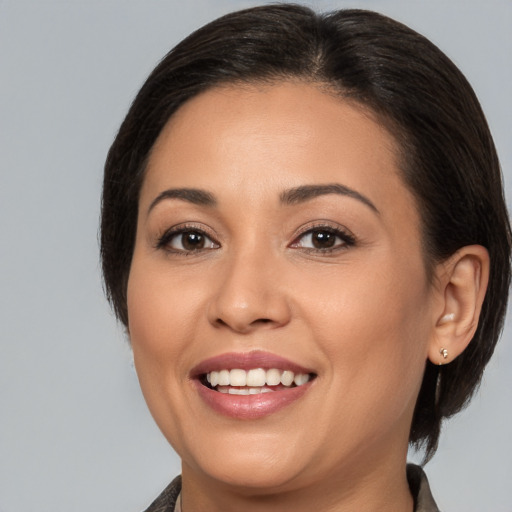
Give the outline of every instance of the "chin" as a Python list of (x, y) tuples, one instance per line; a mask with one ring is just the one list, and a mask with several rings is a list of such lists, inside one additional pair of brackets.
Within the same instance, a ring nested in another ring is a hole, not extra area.
[[(259, 494), (286, 490), (288, 488), (293, 487), (293, 483), (308, 465), (296, 448), (296, 443), (291, 443), (288, 447), (284, 446), (283, 440), (275, 439), (270, 442), (253, 438), (249, 441), (235, 440), (224, 443), (207, 442), (208, 448), (202, 449), (199, 444), (195, 444), (190, 458), (186, 456), (183, 457), (183, 468), (190, 467), (194, 472), (198, 471), (207, 477), (223, 484)], [(188, 460), (192, 461), (189, 466)], [(252, 445), (252, 449), (248, 448)]]

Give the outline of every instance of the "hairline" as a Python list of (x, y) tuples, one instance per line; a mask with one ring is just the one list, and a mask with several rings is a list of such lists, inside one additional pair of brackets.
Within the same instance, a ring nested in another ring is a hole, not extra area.
[[(422, 251), (421, 252), (428, 285), (434, 285), (436, 265), (449, 258), (451, 254), (443, 258), (438, 257), (430, 250), (426, 223), (420, 197), (414, 188), (407, 180), (408, 170), (413, 167), (415, 157), (411, 148), (411, 135), (406, 127), (402, 125), (381, 107), (364, 98), (356, 91), (352, 92), (348, 89), (325, 78), (309, 74), (280, 73), (276, 72), (250, 76), (244, 78), (236, 77), (228, 77), (214, 82), (190, 95), (175, 108), (166, 119), (142, 161), (138, 173), (139, 183), (136, 200), (137, 204), (137, 217), (140, 203), (140, 194), (144, 184), (146, 174), (150, 166), (152, 155), (164, 131), (173, 121), (175, 117), (186, 104), (198, 97), (211, 91), (222, 90), (263, 88), (285, 83), (311, 86), (339, 101), (344, 102), (375, 123), (385, 130), (393, 143), (390, 149), (395, 159), (396, 168), (400, 179), (407, 189), (412, 194), (420, 222), (418, 227)], [(126, 287), (131, 267), (130, 261), (125, 281)], [(132, 256), (135, 244), (134, 236), (132, 248)]]

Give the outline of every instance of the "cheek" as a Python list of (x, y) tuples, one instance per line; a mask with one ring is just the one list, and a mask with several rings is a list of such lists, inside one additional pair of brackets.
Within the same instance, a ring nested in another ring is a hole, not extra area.
[[(411, 265), (386, 265), (382, 262), (377, 273), (369, 268), (355, 272), (334, 273), (329, 280), (325, 279), (323, 283), (329, 283), (328, 289), (312, 279), (302, 293), (304, 298), (302, 310), (309, 326), (314, 326), (314, 336), (331, 368), (328, 374), (332, 379), (329, 387), (340, 392), (332, 394), (332, 408), (346, 422), (346, 410), (354, 411), (354, 422), (359, 421), (372, 410), (369, 420), (381, 425), (412, 411), (421, 382), (427, 355), (428, 342), (431, 336), (430, 319), (430, 293), (421, 269)], [(347, 408), (342, 408), (337, 404), (344, 404)]]
[(193, 318), (199, 299), (193, 287), (175, 284), (168, 274), (160, 269), (154, 269), (149, 264), (134, 257), (128, 283), (127, 298), (129, 317), (129, 331), (134, 357), (135, 365), (142, 392), (152, 416), (170, 443), (179, 451), (187, 426), (183, 413), (187, 408), (185, 395), (176, 391), (188, 387), (188, 371), (191, 365), (193, 341), (197, 335), (196, 330), (197, 323)]
[(176, 283), (165, 269), (153, 269), (150, 265), (141, 263), (134, 259), (128, 283), (127, 298), (129, 317), (129, 330), (134, 350), (148, 355), (153, 354), (155, 359), (164, 354), (169, 356), (178, 354), (193, 336), (194, 331), (191, 319), (201, 298), (194, 287), (188, 286), (184, 283)]
[[(430, 291), (425, 278), (423, 268), (413, 262), (406, 264), (384, 255), (374, 258), (373, 262), (353, 262), (345, 268), (336, 268), (327, 271), (322, 275), (316, 272), (309, 276), (305, 273), (295, 289), (295, 294), (301, 296), (301, 313), (324, 337), (333, 341), (330, 349), (335, 350), (345, 344), (356, 345), (367, 355), (384, 350), (390, 350), (398, 353), (412, 348), (417, 334), (422, 332), (427, 333), (430, 320)], [(343, 339), (343, 344), (335, 342)]]
[(191, 290), (174, 288), (165, 275), (152, 269), (150, 265), (140, 263), (135, 255), (128, 282), (127, 299), (129, 318), (128, 328), (134, 355), (135, 364), (141, 387), (153, 415), (158, 402), (167, 401), (165, 389), (176, 384), (168, 379), (178, 379), (183, 380), (186, 376), (184, 361), (184, 351), (193, 337), (193, 325), (188, 318), (189, 310), (186, 305), (193, 299), (184, 297), (191, 294)]

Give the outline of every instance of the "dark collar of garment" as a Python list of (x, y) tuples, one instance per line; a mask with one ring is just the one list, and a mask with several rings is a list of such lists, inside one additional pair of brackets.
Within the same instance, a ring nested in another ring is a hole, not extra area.
[[(411, 464), (407, 464), (407, 478), (414, 500), (414, 512), (440, 512), (432, 496), (427, 478), (421, 467)], [(179, 476), (173, 480), (156, 500), (147, 508), (145, 512), (174, 512), (176, 501), (181, 491), (181, 477)]]
[(440, 512), (432, 496), (428, 480), (422, 468), (419, 466), (412, 464), (407, 464), (407, 477), (411, 493), (414, 499), (414, 512)]

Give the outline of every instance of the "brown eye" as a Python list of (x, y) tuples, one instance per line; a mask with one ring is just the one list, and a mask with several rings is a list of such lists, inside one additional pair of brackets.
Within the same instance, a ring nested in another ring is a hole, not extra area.
[(327, 227), (318, 227), (305, 232), (292, 244), (292, 247), (302, 248), (309, 251), (328, 252), (332, 250), (340, 249), (354, 245), (355, 241), (354, 236), (339, 229)]
[(179, 230), (165, 234), (159, 242), (158, 247), (164, 247), (171, 251), (179, 253), (185, 253), (198, 252), (202, 250), (214, 249), (220, 246), (204, 233), (200, 231), (187, 229), (189, 230)]
[(184, 250), (191, 251), (204, 248), (205, 244), (205, 237), (201, 233), (195, 232), (185, 232), (176, 238), (182, 246)]
[(311, 233), (311, 242), (313, 247), (317, 249), (326, 249), (334, 247), (336, 240), (336, 235), (331, 232), (322, 230), (318, 230)]

